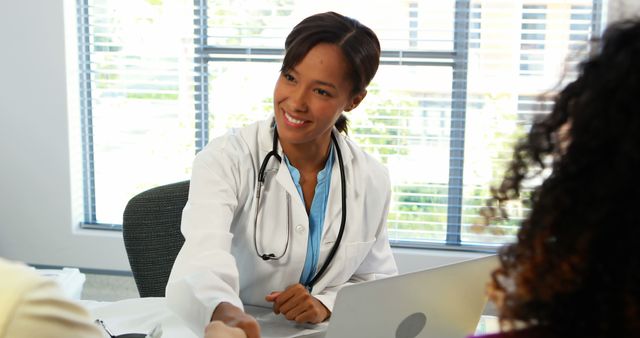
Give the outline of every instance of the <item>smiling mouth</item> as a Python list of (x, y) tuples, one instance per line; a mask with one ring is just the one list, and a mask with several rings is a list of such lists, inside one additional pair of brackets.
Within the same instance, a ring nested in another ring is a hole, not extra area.
[(290, 115), (288, 113), (284, 112), (284, 116), (287, 122), (288, 122), (293, 125), (297, 125), (299, 126), (305, 123), (305, 121), (303, 120), (299, 120), (294, 118)]

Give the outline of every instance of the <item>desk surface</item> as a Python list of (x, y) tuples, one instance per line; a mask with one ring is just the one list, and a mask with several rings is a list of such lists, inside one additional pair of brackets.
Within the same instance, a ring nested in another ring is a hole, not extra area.
[[(115, 334), (132, 333), (147, 333), (160, 322), (163, 333), (162, 338), (199, 338), (185, 326), (181, 319), (171, 312), (167, 307), (164, 298), (136, 298), (112, 302), (82, 301), (83, 305), (89, 310), (93, 319), (102, 319), (110, 330)], [(279, 315), (274, 315), (269, 308), (247, 307), (246, 311), (253, 315), (259, 322), (263, 338), (312, 337), (325, 330), (329, 326), (325, 323), (317, 325), (301, 325), (290, 321)], [(492, 316), (483, 316), (478, 325), (476, 333), (496, 332), (497, 328), (497, 318)]]

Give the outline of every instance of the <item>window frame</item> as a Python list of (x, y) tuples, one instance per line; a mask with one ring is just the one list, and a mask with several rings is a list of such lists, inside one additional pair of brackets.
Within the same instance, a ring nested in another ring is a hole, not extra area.
[[(447, 51), (381, 50), (381, 65), (430, 66), (448, 66), (452, 68), (452, 80), (451, 103), (449, 173), (447, 201), (447, 230), (444, 244), (405, 240), (391, 240), (391, 245), (395, 247), (420, 248), (436, 248), (449, 247), (471, 249), (461, 243), (464, 164), (464, 143), (467, 94), (467, 72), (469, 44), (469, 27), (471, 19), (471, 0), (455, 0), (454, 21), (454, 50)], [(264, 62), (281, 62), (285, 49), (261, 48), (227, 48), (206, 45), (207, 25), (196, 28), (196, 36), (194, 40), (196, 52), (196, 71), (199, 75), (196, 79), (196, 97), (208, 98), (208, 63), (217, 61)], [(196, 13), (195, 23), (206, 23), (207, 13), (207, 0), (194, 0), (194, 7), (199, 9)], [(207, 104), (196, 104), (196, 115), (206, 121), (209, 113)], [(198, 142), (198, 136), (205, 140), (205, 132), (203, 131), (196, 137), (196, 151), (200, 151), (207, 142)], [(494, 251), (495, 247), (477, 248), (472, 250)], [(236, 57), (226, 57), (234, 54)], [(261, 57), (251, 58), (255, 55)]]
[[(463, 211), (465, 139), (468, 92), (468, 67), (470, 43), (474, 36), (474, 23), (479, 15), (471, 0), (454, 0), (453, 49), (448, 51), (383, 50), (381, 56), (381, 65), (430, 66), (451, 66), (452, 76), (451, 101), (451, 117), (449, 123), (449, 173), (447, 193), (447, 231), (445, 241), (441, 243), (404, 240), (391, 240), (392, 246), (405, 248), (438, 249), (483, 252), (495, 252), (500, 245), (477, 245), (463, 244), (461, 235)], [(209, 64), (216, 61), (267, 62), (282, 62), (284, 50), (275, 48), (248, 48), (218, 47), (207, 45), (208, 30), (207, 23), (207, 0), (194, 0), (194, 71), (195, 121), (196, 125), (194, 138), (196, 154), (209, 142)], [(95, 173), (94, 160), (92, 91), (89, 8), (89, 0), (77, 0), (80, 101), (82, 138), (84, 221), (80, 228), (121, 231), (123, 225), (99, 223), (96, 218)], [(600, 32), (604, 0), (592, 0), (591, 25), (592, 32)]]

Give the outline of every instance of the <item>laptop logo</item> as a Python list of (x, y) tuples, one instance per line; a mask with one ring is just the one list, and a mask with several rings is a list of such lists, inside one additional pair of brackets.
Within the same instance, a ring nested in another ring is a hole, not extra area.
[(398, 326), (396, 330), (395, 338), (415, 338), (422, 331), (426, 324), (427, 319), (425, 313), (418, 312), (410, 315), (405, 318)]

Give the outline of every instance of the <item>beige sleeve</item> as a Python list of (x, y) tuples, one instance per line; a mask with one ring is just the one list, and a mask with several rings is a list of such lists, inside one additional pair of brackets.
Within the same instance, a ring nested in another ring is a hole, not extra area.
[(29, 286), (15, 306), (11, 321), (9, 320), (5, 329), (5, 336), (1, 338), (25, 337), (52, 338), (56, 337), (73, 338), (98, 338), (107, 337), (92, 322), (87, 311), (80, 306), (65, 298), (55, 282), (51, 280), (43, 279)]

